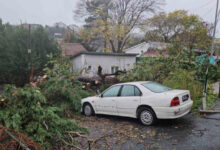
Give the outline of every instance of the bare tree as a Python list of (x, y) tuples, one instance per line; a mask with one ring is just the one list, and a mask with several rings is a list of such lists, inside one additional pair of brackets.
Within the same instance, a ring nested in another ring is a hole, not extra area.
[[(149, 14), (155, 13), (160, 7), (163, 3), (163, 0), (102, 0), (102, 4), (99, 0), (84, 0), (77, 6), (79, 6), (77, 10), (81, 11), (75, 11), (76, 16), (84, 16), (87, 14), (89, 15), (85, 19), (94, 19), (90, 26), (93, 30), (89, 30), (90, 34), (94, 34), (99, 36), (107, 42), (106, 45), (109, 45), (111, 50), (114, 52), (122, 52), (123, 48), (127, 43), (130, 38), (130, 33), (140, 24), (147, 18)], [(94, 6), (98, 6), (95, 9)]]

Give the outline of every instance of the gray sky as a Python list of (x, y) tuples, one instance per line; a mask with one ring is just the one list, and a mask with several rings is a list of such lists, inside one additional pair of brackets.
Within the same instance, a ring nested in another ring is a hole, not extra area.
[[(34, 23), (46, 25), (51, 25), (57, 22), (63, 21), (66, 24), (80, 24), (75, 20), (73, 18), (73, 12), (76, 6), (77, 0), (0, 0), (0, 18), (2, 18), (3, 22), (8, 22), (11, 24), (28, 23)], [(166, 0), (166, 4), (163, 9), (167, 12), (169, 12), (180, 9), (184, 9), (190, 11), (188, 13), (197, 14), (206, 21), (210, 22), (214, 22), (214, 18), (216, 3), (217, 0)], [(220, 21), (216, 30), (219, 30), (216, 37), (220, 37)]]

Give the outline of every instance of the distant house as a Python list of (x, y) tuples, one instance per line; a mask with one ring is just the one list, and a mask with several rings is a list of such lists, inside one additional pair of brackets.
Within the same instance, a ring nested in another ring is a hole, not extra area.
[(78, 53), (83, 52), (87, 52), (87, 50), (83, 47), (84, 46), (79, 43), (61, 43), (62, 54), (65, 56), (73, 56), (77, 54)]
[(102, 73), (106, 73), (109, 74), (114, 73), (119, 70), (121, 70), (123, 71), (132, 69), (136, 63), (136, 54), (115, 53), (109, 53), (91, 52), (82, 51), (72, 56), (71, 59), (73, 63), (73, 65), (72, 69), (75, 70), (81, 71), (83, 74), (87, 74), (92, 76), (98, 73), (98, 68), (100, 65), (102, 69)]
[(124, 50), (126, 52), (124, 53), (131, 54), (138, 54), (138, 58), (139, 57), (142, 55), (148, 56), (151, 57), (155, 57), (159, 55), (165, 55), (165, 56), (167, 55), (166, 50), (168, 44), (167, 43), (155, 42), (144, 42), (140, 44), (139, 44)]
[(58, 41), (62, 41), (64, 38), (62, 33), (54, 33), (54, 39)]
[(148, 50), (149, 46), (149, 44), (145, 42), (144, 42), (142, 43), (141, 43), (132, 47), (125, 49), (124, 52), (128, 54), (138, 54), (138, 56), (142, 56), (140, 55), (142, 54)]
[(60, 28), (67, 28), (67, 25), (65, 23), (61, 22), (58, 22), (54, 24), (55, 27)]

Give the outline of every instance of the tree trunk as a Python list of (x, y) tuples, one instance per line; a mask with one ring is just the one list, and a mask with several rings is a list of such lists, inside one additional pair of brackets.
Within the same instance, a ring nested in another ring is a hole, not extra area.
[(112, 49), (113, 52), (116, 52), (114, 45), (114, 43), (111, 39), (110, 42)]

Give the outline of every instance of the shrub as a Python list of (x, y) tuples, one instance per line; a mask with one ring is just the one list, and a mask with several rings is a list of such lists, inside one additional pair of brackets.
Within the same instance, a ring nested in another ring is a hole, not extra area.
[(195, 74), (194, 72), (181, 69), (178, 69), (173, 72), (171, 72), (168, 76), (163, 82), (163, 84), (175, 89), (182, 89), (189, 90), (191, 95), (192, 100), (194, 100), (194, 105), (196, 105), (201, 102), (202, 91), (203, 87), (201, 83), (195, 79)]
[(217, 66), (217, 65), (206, 64), (209, 63), (209, 59), (207, 63), (207, 60), (206, 63), (204, 63), (196, 62), (196, 64), (194, 68), (193, 68), (196, 72), (196, 74), (195, 74), (198, 80), (202, 82), (206, 81), (205, 80), (206, 72), (206, 70), (208, 66), (209, 65), (208, 80), (212, 82), (217, 82), (220, 78), (220, 67)]
[(42, 145), (43, 148), (50, 148), (54, 142), (59, 146), (66, 145), (62, 140), (70, 141), (71, 138), (67, 132), (68, 131), (87, 132), (87, 130), (77, 125), (74, 121), (65, 117), (73, 112), (80, 112), (81, 104), (80, 100), (84, 97), (88, 96), (90, 93), (82, 89), (82, 84), (76, 79), (76, 75), (70, 69), (69, 60), (65, 58), (61, 57), (53, 59), (51, 54), (50, 56), (48, 56), (50, 60), (46, 68), (44, 69), (45, 73), (44, 77), (38, 82), (37, 86), (32, 87), (28, 86), (28, 85), (22, 88), (17, 88), (14, 86), (6, 86), (2, 95), (0, 103), (0, 114), (1, 122), (7, 127), (23, 133)]
[(13, 86), (7, 86), (4, 90), (2, 97), (1, 96), (0, 109), (1, 109), (0, 114), (1, 122), (7, 127), (16, 130), (25, 134), (30, 137), (37, 142), (42, 145), (43, 148), (48, 148), (53, 144), (51, 143), (59, 142), (62, 144), (61, 140), (67, 138), (68, 138), (66, 131), (79, 131), (86, 132), (86, 129), (79, 127), (74, 121), (64, 118), (59, 115), (61, 110), (59, 107), (55, 107), (48, 104), (46, 98), (38, 87), (30, 88), (32, 87), (27, 86), (23, 88), (17, 88)]
[[(54, 59), (50, 58), (52, 59), (44, 70), (46, 75), (48, 77), (47, 81), (43, 84), (41, 86), (42, 90), (50, 105), (56, 106), (63, 110), (70, 110), (79, 112), (81, 108), (81, 99), (89, 96), (91, 94), (87, 91), (82, 89), (82, 84), (76, 78), (76, 76), (74, 72), (70, 70), (71, 66), (68, 59), (61, 57), (60, 58)], [(51, 57), (53, 56), (48, 56)]]
[(134, 69), (129, 71), (125, 74), (120, 77), (121, 81), (125, 82), (132, 81), (153, 81), (162, 82), (175, 67), (176, 69), (176, 65), (173, 59), (174, 58), (167, 58), (161, 57), (155, 58), (151, 58), (147, 57), (149, 58), (141, 58), (141, 60), (137, 62), (137, 64), (134, 68)]

